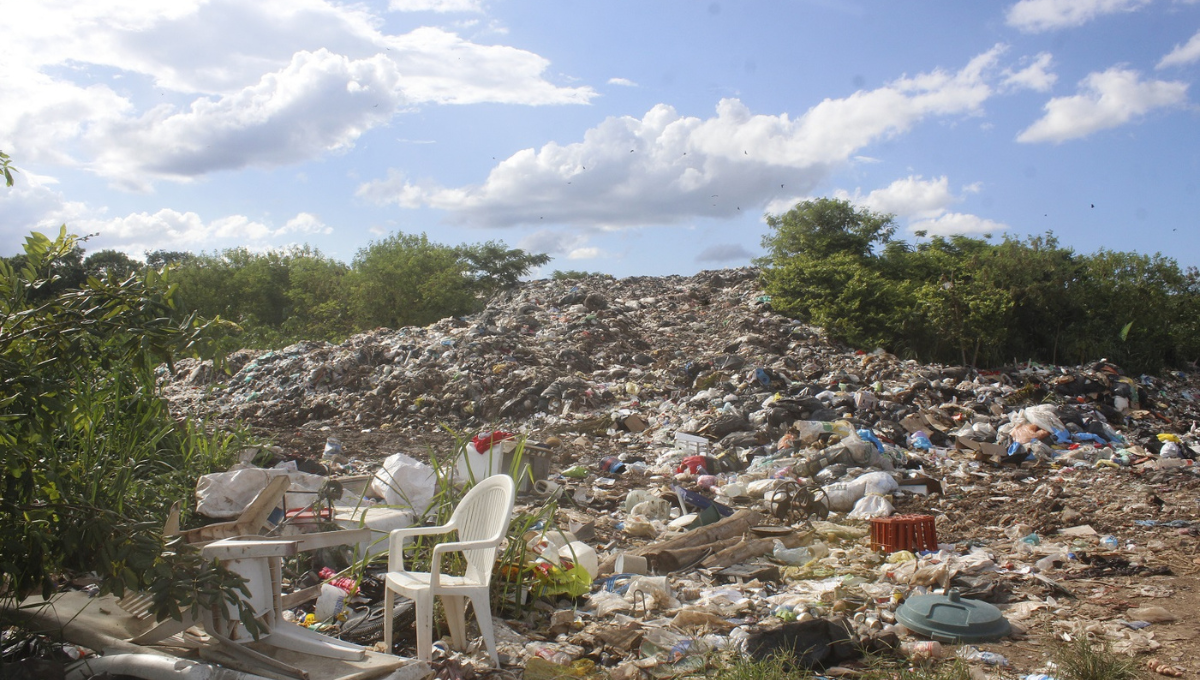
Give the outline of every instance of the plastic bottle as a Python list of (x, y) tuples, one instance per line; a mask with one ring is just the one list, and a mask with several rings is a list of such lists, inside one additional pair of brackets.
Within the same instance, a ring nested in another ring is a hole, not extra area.
[(984, 651), (972, 646), (959, 648), (956, 654), (959, 658), (965, 661), (978, 661), (987, 665), (1004, 667), (1008, 667), (1010, 664), (1007, 658), (1002, 655), (997, 653)]
[(324, 583), (316, 602), (314, 612), (317, 619), (322, 621), (332, 619), (341, 613), (344, 608), (344, 604), (347, 592), (329, 583)]
[(919, 640), (920, 641), (909, 641), (901, 644), (901, 652), (908, 658), (912, 660), (916, 660), (939, 659), (945, 657), (945, 651), (940, 642)]
[(1119, 541), (1114, 535), (1105, 535), (1100, 540), (1101, 545), (1105, 548), (1111, 550), (1115, 550), (1120, 546)]

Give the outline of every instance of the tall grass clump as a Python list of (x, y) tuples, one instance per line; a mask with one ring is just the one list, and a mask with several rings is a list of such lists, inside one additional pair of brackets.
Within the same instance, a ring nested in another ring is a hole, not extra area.
[(1056, 666), (1054, 676), (1060, 680), (1133, 680), (1141, 676), (1135, 659), (1115, 653), (1106, 642), (1096, 642), (1081, 634), (1057, 645), (1053, 653), (1053, 660)]

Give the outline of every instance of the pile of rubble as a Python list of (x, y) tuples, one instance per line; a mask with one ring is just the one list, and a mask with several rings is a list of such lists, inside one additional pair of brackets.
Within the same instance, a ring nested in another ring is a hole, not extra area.
[[(773, 313), (752, 268), (679, 277), (530, 282), (494, 300), (481, 313), (428, 326), (362, 333), (339, 345), (303, 342), (275, 352), (240, 352), (230, 359), (231, 376), (217, 379), (208, 363), (182, 362), (162, 380), (178, 410), (330, 436), (353, 432), (426, 433), (443, 423), (464, 432), (510, 430), (550, 462), (518, 502), (524, 514), (555, 503), (554, 530), (511, 539), (529, 541), (531, 562), (563, 571), (585, 561), (591, 586), (573, 598), (569, 588), (533, 601), (526, 615), (498, 624), (502, 655), (534, 677), (606, 673), (617, 678), (678, 676), (702, 670), (711, 650), (742, 648), (759, 655), (780, 647), (823, 645), (829, 654), (808, 664), (819, 669), (854, 661), (835, 652), (848, 641), (903, 648), (910, 656), (950, 654), (950, 648), (916, 643), (921, 626), (905, 620), (904, 605), (952, 588), (968, 601), (992, 604), (1008, 626), (1002, 641), (959, 646), (956, 654), (977, 664), (1046, 671), (1046, 643), (1056, 635), (1094, 634), (1122, 653), (1156, 655), (1155, 668), (1200, 670), (1178, 643), (1197, 631), (1181, 619), (1195, 566), (1198, 385), (1195, 375), (1130, 376), (1106, 361), (1073, 368), (1024, 364), (995, 371), (919, 364), (881, 352), (854, 351), (828, 342), (817, 329)], [(384, 451), (346, 451), (363, 459), (380, 458)], [(592, 561), (563, 548), (588, 545)]]

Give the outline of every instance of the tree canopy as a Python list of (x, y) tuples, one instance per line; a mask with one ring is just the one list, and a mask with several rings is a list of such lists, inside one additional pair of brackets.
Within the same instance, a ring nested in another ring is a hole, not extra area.
[(1084, 256), (1062, 246), (1052, 234), (1021, 239), (1006, 237), (998, 243), (967, 236), (936, 236), (914, 244), (896, 239), (892, 216), (874, 213), (835, 198), (802, 202), (783, 215), (767, 217), (771, 231), (762, 241), (769, 254), (760, 260), (766, 289), (776, 310), (823, 327), (836, 339), (865, 349), (880, 347), (907, 357), (977, 365), (994, 365), (1016, 360), (1080, 363), (1105, 357), (1139, 372), (1188, 365), (1200, 358), (1200, 342), (1195, 327), (1200, 321), (1200, 273), (1194, 268), (1183, 270), (1169, 257), (1103, 250)]

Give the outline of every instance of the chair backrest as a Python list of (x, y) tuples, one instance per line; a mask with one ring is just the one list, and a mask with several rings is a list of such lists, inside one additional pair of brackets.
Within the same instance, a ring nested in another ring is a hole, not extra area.
[(492, 547), (463, 551), (467, 565), (464, 576), (473, 581), (485, 585), (490, 582), (497, 547), (507, 532), (510, 523), (515, 497), (515, 485), (512, 478), (503, 473), (486, 478), (468, 491), (454, 511), (452, 518), (457, 526), (460, 541), (488, 540), (493, 542)]

